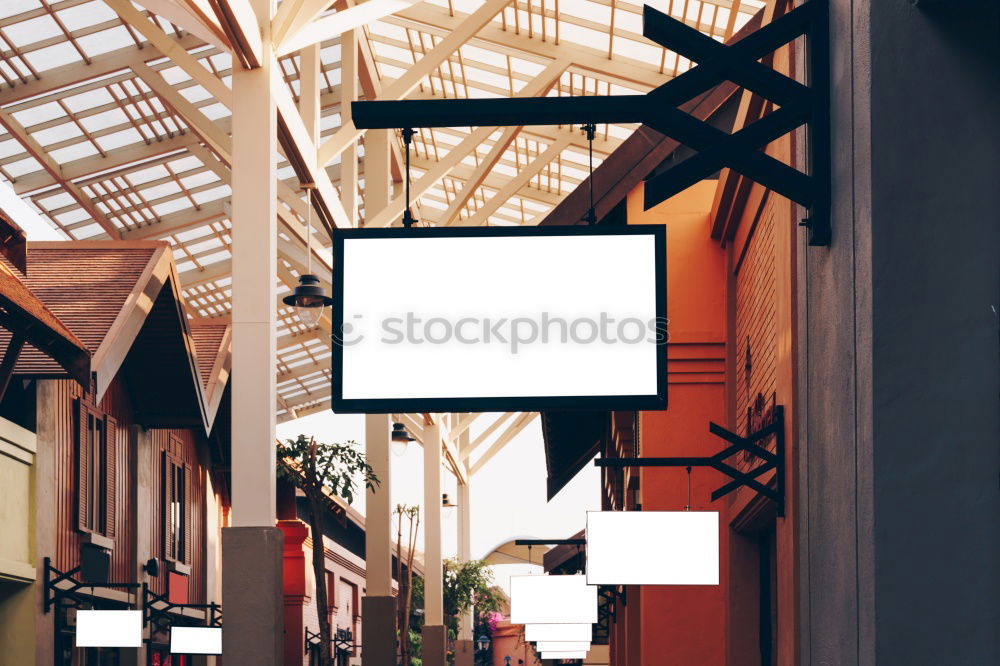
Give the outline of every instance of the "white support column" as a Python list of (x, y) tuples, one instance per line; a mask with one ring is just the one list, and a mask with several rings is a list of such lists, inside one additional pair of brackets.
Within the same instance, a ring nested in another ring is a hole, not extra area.
[[(270, 58), (266, 58), (264, 67), (253, 70), (235, 69), (232, 77), (234, 93), (233, 132), (232, 204), (233, 214), (232, 243), (233, 401), (232, 446), (233, 526), (273, 526), (275, 517), (276, 333), (277, 180), (275, 156), (277, 152), (277, 112), (270, 91)], [(255, 5), (270, 6), (266, 0), (256, 0)]]
[(442, 524), (441, 490), (442, 462), (442, 415), (437, 414), (433, 425), (425, 427), (423, 444), (424, 452), (424, 514), (425, 590), (425, 605), (422, 651), (424, 666), (445, 666), (445, 658), (447, 638), (443, 615)]
[(283, 660), (282, 536), (275, 526), (276, 324), (277, 179), (275, 158), (277, 151), (277, 113), (271, 90), (271, 59), (268, 30), (273, 6), (269, 0), (251, 0), (260, 25), (265, 26), (263, 67), (248, 71), (233, 65), (232, 172), (233, 229), (232, 294), (233, 349), (232, 356), (232, 476), (233, 526), (223, 533), (223, 604), (226, 620), (224, 647), (227, 662), (256, 666), (273, 666)]
[(366, 497), (366, 595), (362, 601), (362, 657), (364, 666), (396, 666), (396, 600), (392, 593), (392, 510), (391, 499), (390, 418), (384, 414), (368, 414), (365, 418), (365, 443), (366, 457), (380, 483), (374, 492), (369, 492)]
[[(352, 29), (341, 34), (341, 124), (346, 125), (351, 123), (351, 103), (358, 98), (358, 29)], [(341, 193), (341, 200), (348, 218), (352, 226), (358, 226), (358, 193), (357, 189), (358, 173), (358, 145), (356, 140), (350, 143), (341, 155), (340, 175)]]
[[(458, 558), (462, 563), (471, 560), (471, 495), (470, 490), (471, 476), (466, 475), (470, 483), (458, 483), (457, 503), (458, 519)], [(455, 666), (472, 666), (474, 661), (473, 611), (471, 610), (460, 618), (459, 629), (455, 653)], [(459, 455), (470, 443), (470, 431), (466, 429), (459, 435), (458, 442)], [(466, 462), (460, 460), (458, 464), (466, 466)]]
[(365, 141), (364, 145), (365, 175), (364, 201), (365, 205), (365, 225), (384, 209), (388, 206), (392, 195), (392, 183), (390, 169), (390, 161), (389, 144), (392, 130), (370, 130), (365, 135)]

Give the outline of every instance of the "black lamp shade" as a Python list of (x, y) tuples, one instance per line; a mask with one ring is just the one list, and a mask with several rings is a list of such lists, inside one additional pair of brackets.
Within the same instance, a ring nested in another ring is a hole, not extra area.
[(332, 305), (332, 300), (324, 291), (317, 276), (310, 274), (302, 274), (299, 278), (299, 283), (292, 293), (282, 299), (284, 304), (295, 308), (300, 319), (310, 325), (317, 325), (323, 308)]

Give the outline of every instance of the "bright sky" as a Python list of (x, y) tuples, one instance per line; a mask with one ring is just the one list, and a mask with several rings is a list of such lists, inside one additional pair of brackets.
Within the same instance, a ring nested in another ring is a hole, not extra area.
[(64, 240), (65, 238), (48, 223), (42, 219), (38, 213), (28, 204), (15, 194), (9, 183), (0, 180), (0, 208), (4, 211), (23, 229), (30, 240)]
[[(597, 467), (588, 464), (550, 503), (546, 501), (546, 474), (540, 421), (536, 419), (516, 436), (471, 480), (472, 557), (483, 558), (497, 546), (518, 537), (547, 538), (567, 538), (584, 527), (586, 511), (600, 509), (600, 477)], [(364, 446), (364, 415), (337, 415), (326, 411), (279, 425), (278, 436), (284, 439), (302, 433), (316, 436), (322, 442), (340, 442), (353, 439)], [(413, 442), (403, 456), (393, 457), (391, 492), (393, 505), (400, 503), (423, 505), (423, 448)], [(457, 555), (457, 509), (443, 516), (443, 552), (445, 557)], [(506, 591), (510, 575), (528, 573), (528, 566), (505, 565), (495, 568), (496, 580)], [(456, 478), (447, 472), (443, 477), (443, 491), (457, 502)], [(485, 415), (472, 424), (471, 433), (473, 438), (493, 420)], [(363, 500), (356, 500), (355, 507), (364, 514)], [(423, 551), (422, 533), (418, 548)]]

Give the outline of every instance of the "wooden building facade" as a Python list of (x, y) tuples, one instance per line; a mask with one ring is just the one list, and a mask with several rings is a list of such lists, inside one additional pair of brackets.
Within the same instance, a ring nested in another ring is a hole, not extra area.
[[(68, 378), (66, 372), (35, 349), (26, 347), (18, 360), (11, 385), (0, 404), (0, 415), (36, 435), (32, 502), (35, 575), (32, 583), (35, 611), (31, 618), (21, 618), (30, 633), (0, 638), (18, 642), (19, 664), (174, 664), (166, 647), (170, 624), (205, 624), (210, 620), (208, 610), (197, 607), (219, 599), (218, 544), (227, 504), (224, 464), (228, 449), (223, 428), (213, 428), (218, 414), (227, 412), (224, 391), (229, 372), (228, 323), (222, 319), (191, 324), (179, 292), (176, 270), (166, 242), (63, 242), (28, 244), (27, 286), (81, 339), (92, 355), (89, 386)], [(74, 648), (75, 611), (79, 608), (141, 608), (146, 588), (153, 608), (166, 609), (166, 601), (174, 604), (158, 623), (147, 623), (143, 649)], [(26, 635), (34, 636), (33, 650), (25, 649)]]

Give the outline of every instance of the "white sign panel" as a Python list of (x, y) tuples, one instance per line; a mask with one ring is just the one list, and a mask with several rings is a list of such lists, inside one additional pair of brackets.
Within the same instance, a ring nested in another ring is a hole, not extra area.
[(588, 651), (575, 651), (573, 652), (541, 652), (541, 658), (544, 659), (558, 660), (569, 659), (585, 659), (587, 655)]
[(503, 411), (553, 409), (663, 409), (666, 405), (666, 350), (665, 241), (661, 224), (627, 227), (529, 227), (374, 229), (336, 230), (334, 236), (333, 324), (334, 342), (332, 401), (334, 412), (447, 411)]
[(540, 641), (535, 646), (537, 651), (542, 652), (571, 652), (582, 651), (587, 652), (590, 648), (590, 642), (552, 641)]
[(76, 614), (76, 647), (133, 647), (137, 648), (142, 646), (142, 612), (137, 610), (78, 610)]
[(510, 623), (515, 624), (592, 624), (598, 622), (597, 607), (597, 588), (587, 584), (585, 575), (533, 575), (531, 576), (511, 576), (510, 582), (511, 600), (510, 604), (511, 612)]
[(586, 533), (587, 547), (587, 581), (593, 585), (719, 585), (719, 513), (707, 511), (624, 511), (620, 512), (588, 512)]
[(217, 627), (192, 627), (172, 626), (170, 636), (170, 652), (175, 654), (200, 655), (222, 655), (222, 629)]
[(565, 641), (592, 642), (593, 629), (591, 624), (527, 624), (524, 629), (526, 642), (549, 641)]

